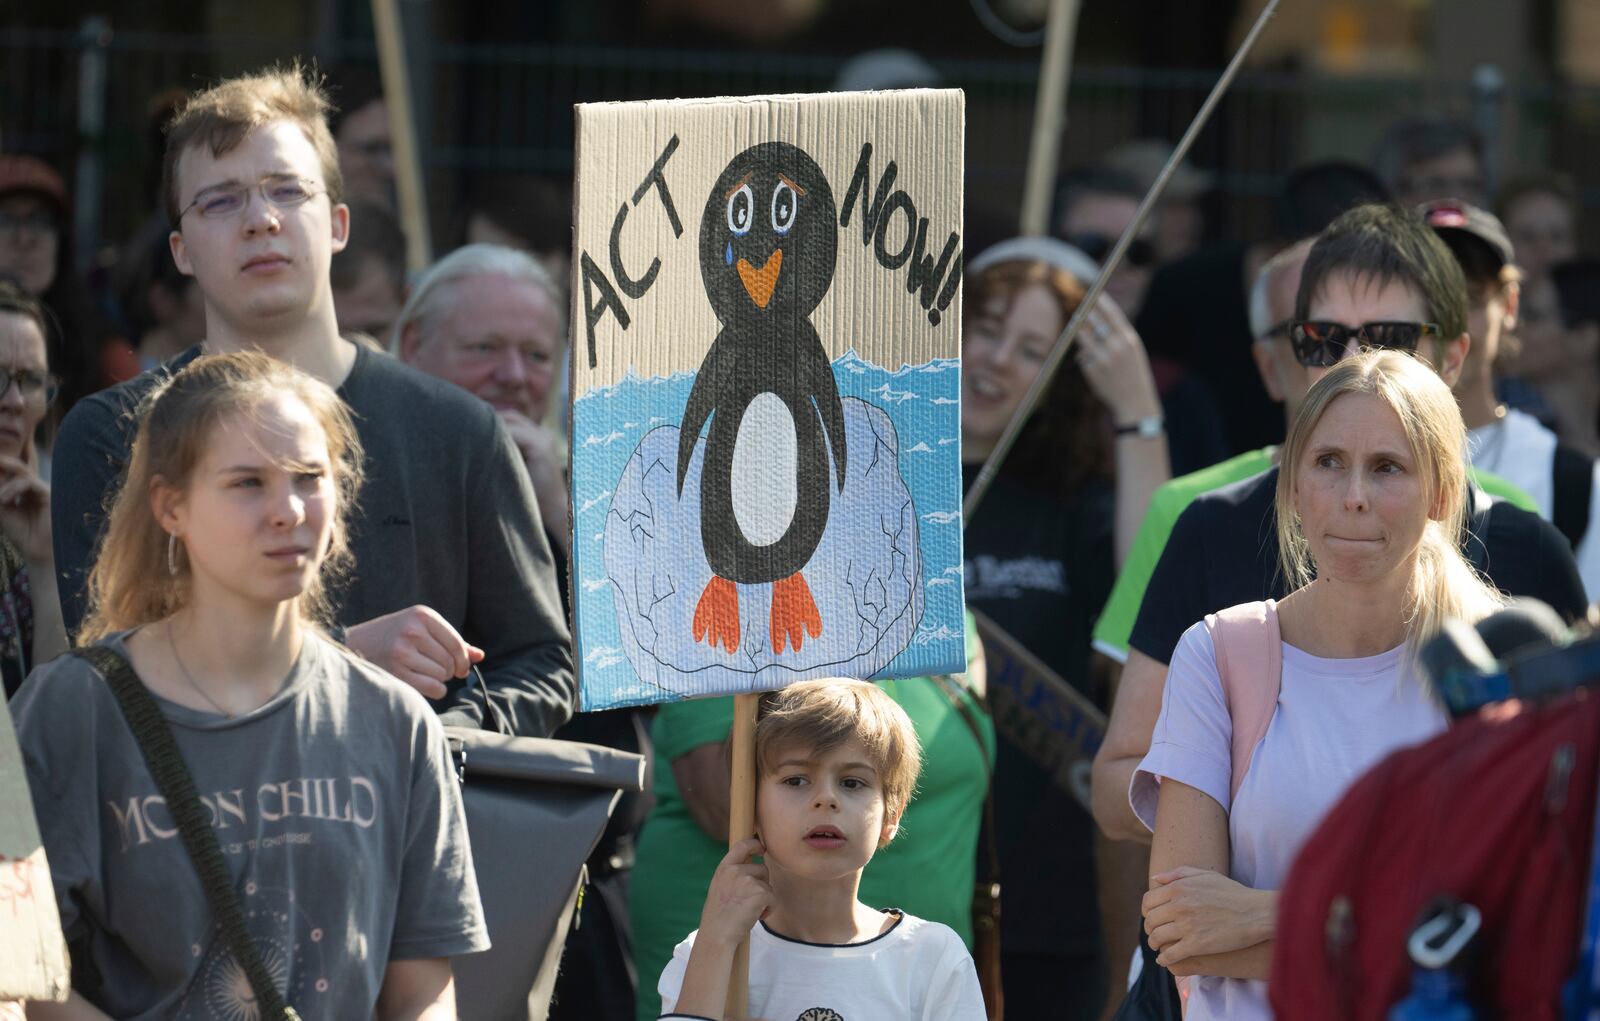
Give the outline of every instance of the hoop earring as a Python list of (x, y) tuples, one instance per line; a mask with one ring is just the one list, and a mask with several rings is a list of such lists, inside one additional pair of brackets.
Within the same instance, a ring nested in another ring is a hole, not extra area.
[(169, 575), (174, 576), (178, 575), (178, 567), (176, 561), (176, 544), (177, 538), (176, 533), (169, 533), (169, 540), (167, 546), (167, 564)]

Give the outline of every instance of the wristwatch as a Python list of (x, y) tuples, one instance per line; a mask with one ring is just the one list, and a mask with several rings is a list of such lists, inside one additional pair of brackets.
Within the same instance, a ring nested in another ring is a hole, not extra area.
[(1164, 427), (1164, 417), (1160, 414), (1155, 414), (1138, 419), (1132, 423), (1124, 425), (1120, 424), (1115, 426), (1114, 431), (1115, 436), (1136, 436), (1142, 439), (1153, 439), (1158, 437), (1162, 434)]

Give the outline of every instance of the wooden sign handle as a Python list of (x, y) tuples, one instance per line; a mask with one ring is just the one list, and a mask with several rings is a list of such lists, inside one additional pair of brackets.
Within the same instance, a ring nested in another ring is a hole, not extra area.
[[(756, 783), (755, 730), (760, 694), (742, 694), (734, 696), (734, 712), (731, 741), (729, 820), (729, 846), (755, 835), (755, 789)], [(731, 972), (725, 1014), (726, 1019), (749, 1017), (749, 939), (747, 934), (736, 951)]]
[(1134, 216), (1102, 264), (1100, 274), (1091, 285), (1057, 338), (1050, 352), (1003, 432), (979, 470), (964, 499), (962, 511), (963, 528), (969, 527), (974, 515), (1034, 409), (1043, 396), (1082, 325), (1106, 288), (1107, 282), (1160, 199), (1169, 181), (1240, 69), (1247, 55), (1275, 12), (1281, 0), (1267, 0), (1253, 26), (1169, 157), (1167, 162), (1143, 198)]
[(1073, 48), (1079, 12), (1079, 0), (1051, 0), (1048, 15), (1020, 219), (1019, 234), (1044, 236), (1050, 233), (1049, 216), (1055, 183), (1059, 151), (1065, 125), (1065, 112)]
[(416, 274), (427, 268), (431, 260), (431, 238), (413, 112), (402, 25), (397, 0), (372, 0), (372, 10), (383, 88), (388, 111), (400, 222), (406, 238), (407, 269)]

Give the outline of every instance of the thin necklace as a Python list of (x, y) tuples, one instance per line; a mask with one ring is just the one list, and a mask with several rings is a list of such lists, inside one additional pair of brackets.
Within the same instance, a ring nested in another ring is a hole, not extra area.
[(195, 680), (188, 670), (179, 653), (175, 641), (171, 622), (169, 619), (166, 630), (170, 649), (183, 677), (192, 689), (224, 717), (228, 719), (234, 718), (236, 714), (225, 709), (216, 702)]

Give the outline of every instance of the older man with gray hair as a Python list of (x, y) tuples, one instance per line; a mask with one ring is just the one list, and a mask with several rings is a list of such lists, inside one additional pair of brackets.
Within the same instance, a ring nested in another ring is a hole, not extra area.
[[(562, 583), (569, 546), (563, 443), (546, 422), (562, 375), (559, 368), (566, 345), (566, 296), (538, 260), (523, 252), (498, 245), (480, 243), (464, 246), (437, 262), (420, 277), (392, 329), (391, 348), (400, 359), (425, 372), (457, 384), (494, 406), (524, 457)], [(631, 935), (625, 906), (635, 840), (647, 807), (643, 794), (629, 794), (618, 804), (608, 827), (587, 864), (592, 894), (581, 925), (569, 935), (550, 1020), (633, 1017), (636, 980), (631, 965)], [(554, 736), (652, 756), (647, 721), (638, 709), (579, 714)]]
[(564, 454), (559, 436), (545, 424), (566, 338), (565, 295), (543, 267), (526, 253), (497, 245), (471, 244), (458, 249), (433, 265), (418, 279), (391, 332), (391, 351), (408, 364), (470, 391), (495, 407), (522, 454), (553, 549), (564, 560), (568, 553), (566, 487), (563, 470)]

